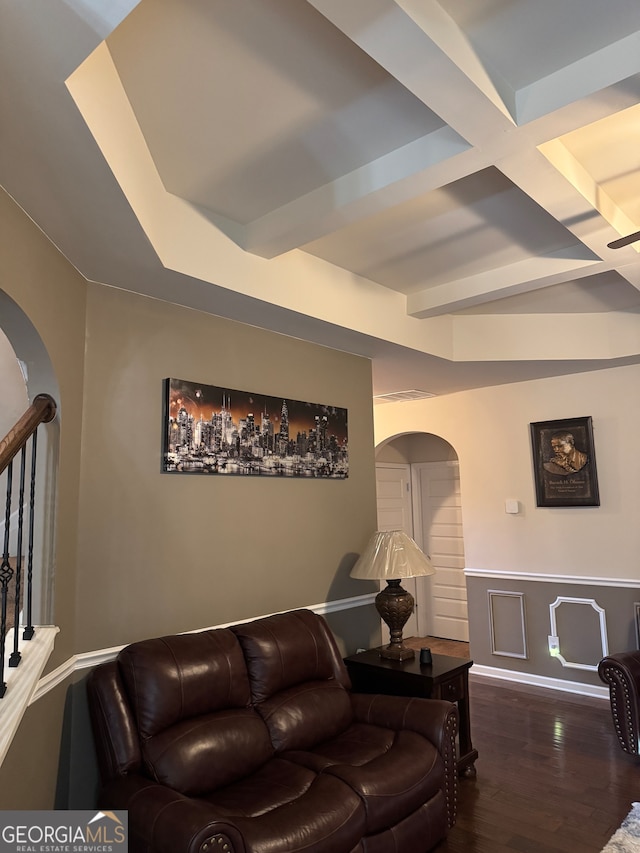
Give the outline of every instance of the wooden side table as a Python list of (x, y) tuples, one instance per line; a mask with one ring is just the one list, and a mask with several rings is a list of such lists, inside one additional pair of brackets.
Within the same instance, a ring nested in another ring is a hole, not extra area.
[(414, 660), (398, 661), (381, 658), (378, 649), (372, 649), (349, 656), (344, 659), (355, 692), (368, 693), (379, 693), (402, 696), (441, 699), (457, 703), (459, 715), (458, 756), (458, 771), (460, 775), (474, 776), (476, 772), (474, 763), (479, 753), (473, 748), (471, 739), (468, 686), (468, 672), (474, 661), (449, 656), (433, 654), (431, 665), (421, 665), (418, 651)]

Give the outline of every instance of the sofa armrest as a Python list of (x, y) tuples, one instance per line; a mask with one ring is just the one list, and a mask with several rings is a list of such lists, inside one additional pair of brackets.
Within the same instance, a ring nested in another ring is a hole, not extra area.
[(87, 692), (89, 703), (89, 710), (100, 775), (102, 782), (127, 773), (139, 771), (141, 763), (140, 747), (134, 718), (128, 700), (117, 662), (109, 661), (98, 666), (90, 672), (87, 681)]
[(598, 673), (601, 679), (609, 688), (611, 710), (615, 730), (622, 749), (633, 756), (639, 754), (640, 717), (638, 703), (638, 695), (640, 688), (640, 651), (629, 651), (612, 654), (602, 659), (598, 667)]
[(364, 694), (352, 693), (351, 698), (354, 716), (357, 721), (394, 729), (409, 729), (423, 735), (443, 754), (451, 747), (452, 740), (457, 733), (458, 721), (458, 710), (455, 704), (442, 700), (408, 697), (391, 696), (384, 694)]
[(137, 774), (129, 774), (112, 780), (102, 789), (99, 800), (99, 808), (114, 810), (124, 809), (129, 811), (129, 834), (132, 849), (159, 853), (247, 853), (241, 833), (236, 827), (205, 801), (190, 798)]
[(456, 818), (458, 777), (456, 757), (456, 736), (458, 729), (458, 710), (455, 704), (443, 700), (409, 697), (401, 697), (378, 694), (365, 694), (351, 693), (351, 700), (355, 721), (379, 726), (395, 730), (411, 730), (421, 735), (431, 742), (441, 755), (445, 766), (445, 792), (449, 827), (453, 826)]

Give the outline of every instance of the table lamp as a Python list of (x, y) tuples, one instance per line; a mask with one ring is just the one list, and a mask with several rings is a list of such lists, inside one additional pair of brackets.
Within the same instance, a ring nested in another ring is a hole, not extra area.
[(430, 560), (410, 536), (399, 530), (391, 531), (377, 531), (372, 537), (350, 573), (351, 577), (369, 580), (387, 580), (387, 586), (376, 596), (375, 603), (381, 618), (390, 630), (390, 644), (382, 649), (380, 653), (381, 657), (396, 660), (408, 660), (415, 657), (415, 651), (403, 644), (402, 631), (414, 608), (414, 597), (401, 587), (401, 579), (435, 574), (435, 570)]

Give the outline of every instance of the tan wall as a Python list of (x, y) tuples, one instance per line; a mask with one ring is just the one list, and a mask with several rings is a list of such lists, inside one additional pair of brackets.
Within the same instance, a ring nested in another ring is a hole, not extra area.
[(64, 719), (67, 712), (67, 691), (64, 685), (60, 685), (28, 708), (0, 770), (0, 809), (52, 809), (59, 796), (60, 763), (65, 761), (63, 746)]
[[(99, 285), (88, 285), (8, 197), (0, 194), (0, 263), (2, 287), (13, 303), (0, 294), (0, 325), (20, 358), (23, 318), (45, 346), (59, 390), (60, 451), (56, 559), (55, 620), (61, 629), (48, 670), (80, 652), (119, 645), (135, 638), (201, 627), (283, 609), (368, 593), (371, 585), (348, 578), (349, 569), (375, 526), (375, 486), (370, 362), (363, 359)], [(162, 380), (170, 376), (348, 408), (349, 417), (350, 476), (346, 481), (225, 478), (160, 474)], [(64, 684), (30, 707), (0, 771), (0, 808), (50, 808), (54, 801), (63, 806), (94, 758), (85, 725), (81, 735), (68, 738), (71, 717), (86, 718), (86, 709), (68, 700), (70, 685)], [(353, 610), (342, 639), (350, 646), (370, 644), (373, 607)]]
[[(375, 500), (370, 365), (369, 361), (194, 311), (112, 289), (90, 285), (88, 294), (85, 410), (79, 526), (78, 645), (83, 650), (107, 647), (162, 632), (181, 631), (367, 592), (368, 586), (347, 577), (351, 562), (375, 527)], [(256, 478), (161, 473), (162, 391), (164, 379), (169, 377), (347, 408), (349, 416), (350, 477), (345, 481)]]

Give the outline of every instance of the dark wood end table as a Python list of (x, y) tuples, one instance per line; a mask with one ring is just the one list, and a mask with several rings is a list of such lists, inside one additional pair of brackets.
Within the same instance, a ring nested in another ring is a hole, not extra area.
[(349, 656), (344, 659), (355, 692), (441, 699), (457, 703), (459, 716), (458, 753), (458, 771), (460, 775), (475, 776), (475, 761), (479, 755), (472, 745), (470, 727), (468, 684), (468, 672), (474, 661), (432, 653), (432, 664), (421, 665), (418, 651), (414, 659), (402, 661), (391, 660), (380, 657), (379, 649), (372, 649)]

